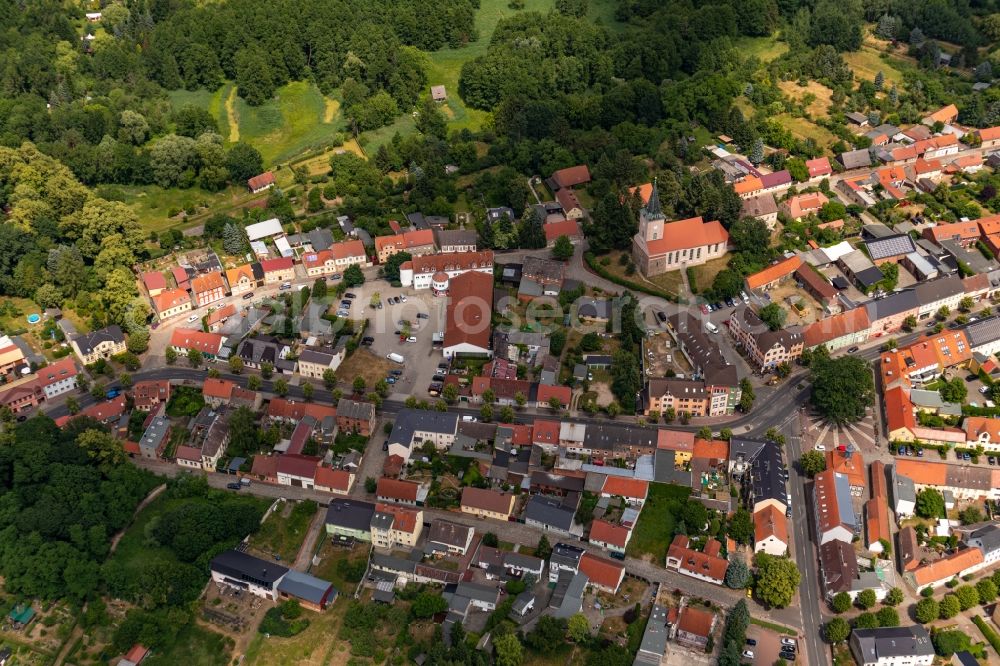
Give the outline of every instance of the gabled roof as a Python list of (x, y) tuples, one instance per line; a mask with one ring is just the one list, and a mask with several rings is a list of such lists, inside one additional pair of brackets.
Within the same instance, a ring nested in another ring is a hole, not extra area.
[(592, 542), (600, 542), (615, 546), (619, 548), (625, 548), (629, 538), (630, 530), (620, 525), (613, 524), (601, 519), (596, 519), (592, 521), (589, 539)]
[(678, 630), (687, 633), (705, 638), (709, 638), (711, 634), (715, 619), (715, 615), (710, 611), (704, 610), (688, 605), (683, 608), (679, 615), (677, 626)]
[(613, 475), (609, 475), (605, 480), (602, 490), (603, 494), (643, 500), (647, 497), (648, 489), (648, 482), (644, 480), (624, 477)]
[(820, 157), (815, 159), (807, 160), (805, 164), (809, 174), (810, 178), (832, 174), (832, 168), (827, 157)]
[(294, 268), (294, 261), (292, 257), (279, 257), (277, 258), (262, 260), (260, 264), (265, 274), (268, 273), (278, 271), (286, 271)]
[(191, 282), (191, 289), (196, 295), (203, 292), (209, 292), (218, 289), (225, 291), (226, 287), (221, 271), (213, 271), (195, 277)]
[(251, 190), (256, 190), (269, 185), (273, 185), (275, 182), (275, 177), (272, 171), (268, 171), (248, 179), (247, 184)]
[(951, 578), (968, 568), (984, 562), (983, 552), (978, 548), (966, 548), (956, 552), (951, 555), (927, 564), (914, 570), (913, 574), (916, 584), (920, 586)]
[(175, 308), (186, 303), (190, 303), (190, 297), (186, 289), (177, 288), (164, 291), (152, 298), (155, 309), (159, 313)]
[(142, 278), (144, 285), (149, 291), (166, 289), (167, 284), (164, 275), (159, 271), (152, 272), (146, 272), (142, 274)]
[(73, 356), (67, 356), (44, 367), (39, 369), (37, 373), (39, 385), (43, 388), (56, 383), (76, 376), (78, 372)]
[(589, 182), (591, 178), (588, 166), (584, 164), (574, 166), (554, 171), (551, 178), (558, 188), (565, 188), (572, 187)]
[(593, 584), (616, 591), (624, 576), (625, 569), (624, 564), (611, 560), (595, 556), (586, 551), (580, 559), (579, 572), (585, 574)]
[(217, 355), (225, 339), (223, 336), (215, 333), (209, 333), (193, 329), (177, 328), (172, 331), (171, 338), (171, 346), (189, 350), (196, 349), (200, 352), (215, 355)]
[(664, 254), (668, 252), (682, 249), (699, 247), (721, 243), (726, 245), (729, 240), (729, 234), (719, 221), (705, 222), (701, 216), (682, 220), (670, 222), (664, 225), (664, 238), (645, 242), (651, 256)]
[(785, 544), (788, 544), (788, 538), (787, 519), (784, 513), (771, 504), (753, 514), (755, 542), (760, 542), (772, 537)]
[(489, 349), (493, 298), (493, 276), (473, 271), (469, 271), (451, 279), (444, 344), (445, 348), (465, 343), (484, 349)]
[(802, 264), (802, 260), (797, 256), (791, 256), (764, 269), (746, 277), (746, 284), (751, 289), (756, 289), (793, 274)]
[(378, 479), (377, 485), (376, 496), (380, 498), (386, 498), (404, 501), (416, 502), (420, 485), (414, 482), (403, 480), (383, 477)]
[(488, 489), (484, 489), (468, 486), (463, 489), (461, 499), (461, 506), (473, 508), (501, 514), (509, 514), (512, 509), (514, 497), (512, 494)]
[(345, 470), (334, 469), (327, 467), (318, 467), (315, 472), (314, 483), (325, 488), (332, 488), (344, 492), (349, 491), (351, 484), (351, 473)]

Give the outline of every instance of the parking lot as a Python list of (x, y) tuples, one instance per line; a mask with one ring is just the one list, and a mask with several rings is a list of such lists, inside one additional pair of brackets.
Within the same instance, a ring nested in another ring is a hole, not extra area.
[[(400, 354), (406, 360), (398, 368), (404, 371), (393, 387), (393, 392), (411, 394), (419, 398), (431, 398), (426, 392), (438, 365), (443, 360), (439, 351), (432, 347), (432, 333), (444, 331), (447, 299), (443, 297), (433, 297), (431, 290), (419, 290), (394, 288), (382, 280), (372, 280), (347, 291), (355, 295), (354, 304), (350, 309), (349, 318), (356, 320), (368, 319), (370, 323), (364, 335), (373, 338), (369, 347), (372, 353), (383, 359), (390, 353)], [(400, 341), (402, 332), (408, 332), (407, 339), (415, 338), (414, 342)], [(389, 304), (388, 299), (403, 298), (407, 301)], [(382, 302), (382, 308), (372, 307), (373, 303)], [(409, 322), (409, 326), (400, 325), (401, 320)]]
[[(766, 628), (751, 624), (747, 631), (747, 638), (756, 641), (756, 645), (745, 645), (741, 650), (751, 650), (754, 654), (753, 660), (746, 659), (743, 661), (759, 666), (771, 666), (779, 659), (781, 646), (780, 639), (786, 637)], [(803, 648), (800, 644), (799, 649)], [(805, 662), (804, 658), (801, 663)]]

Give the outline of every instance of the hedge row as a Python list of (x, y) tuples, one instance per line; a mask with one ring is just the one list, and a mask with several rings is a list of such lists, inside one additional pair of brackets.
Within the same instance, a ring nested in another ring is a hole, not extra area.
[(636, 291), (663, 298), (672, 302), (679, 302), (678, 296), (662, 290), (656, 289), (650, 286), (623, 278), (609, 272), (604, 267), (600, 265), (593, 253), (587, 251), (583, 256), (590, 269), (605, 279), (631, 290)]
[(972, 618), (973, 621), (983, 634), (996, 652), (1000, 655), (1000, 636), (991, 627), (990, 628), (980, 616), (977, 615)]

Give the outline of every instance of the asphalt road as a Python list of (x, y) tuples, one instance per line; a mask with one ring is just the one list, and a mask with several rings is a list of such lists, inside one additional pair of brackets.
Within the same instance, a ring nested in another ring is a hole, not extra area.
[(801, 573), (798, 604), (801, 612), (801, 625), (804, 631), (808, 664), (826, 664), (830, 663), (829, 650), (823, 641), (821, 633), (823, 623), (822, 610), (823, 601), (819, 578), (817, 552), (809, 530), (812, 517), (810, 494), (813, 483), (800, 472), (796, 463), (802, 454), (801, 427), (801, 409), (792, 410), (780, 427), (786, 439), (785, 452), (789, 470), (789, 496), (792, 507), (792, 517), (789, 521), (792, 527), (793, 555)]

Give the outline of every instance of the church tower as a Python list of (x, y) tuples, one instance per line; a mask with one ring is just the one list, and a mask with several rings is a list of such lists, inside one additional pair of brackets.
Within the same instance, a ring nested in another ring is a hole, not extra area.
[(638, 235), (641, 240), (645, 242), (658, 240), (663, 238), (664, 230), (665, 218), (662, 211), (658, 193), (658, 188), (656, 179), (654, 179), (651, 193), (649, 197), (648, 201), (639, 213), (639, 224)]

